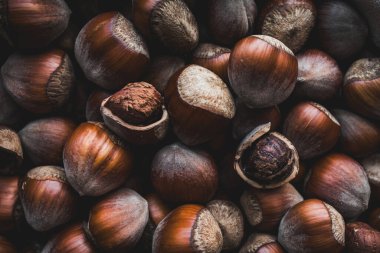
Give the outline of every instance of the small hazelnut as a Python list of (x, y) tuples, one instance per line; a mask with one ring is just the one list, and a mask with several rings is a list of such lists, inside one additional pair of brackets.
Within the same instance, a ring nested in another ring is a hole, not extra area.
[(241, 249), (240, 249), (239, 253), (285, 253), (285, 252), (281, 246), (276, 240), (276, 237), (268, 234), (255, 233), (251, 235), (250, 235), (248, 239)]
[(13, 177), (0, 177), (0, 233), (8, 232), (15, 228), (16, 224), (15, 217), (14, 216), (16, 208), (16, 204), (18, 200), (18, 196), (19, 192), (18, 190), (19, 178), (15, 176)]
[(379, 167), (380, 163), (380, 154), (376, 153), (363, 159), (361, 163), (363, 166), (368, 178), (371, 188), (371, 198), (375, 200), (376, 201), (380, 201), (380, 171)]
[(347, 252), (350, 253), (378, 252), (380, 249), (380, 231), (375, 230), (367, 224), (362, 222), (354, 222), (346, 224), (346, 244)]

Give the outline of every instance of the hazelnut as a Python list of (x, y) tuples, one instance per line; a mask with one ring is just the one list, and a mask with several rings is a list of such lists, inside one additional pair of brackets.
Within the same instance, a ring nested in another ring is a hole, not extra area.
[(165, 100), (175, 133), (180, 140), (187, 145), (195, 145), (207, 142), (225, 130), (235, 114), (235, 107), (234, 100), (226, 84), (215, 74), (209, 70), (200, 66), (194, 65), (190, 65), (176, 72), (170, 80), (165, 92)]
[(235, 170), (242, 179), (250, 185), (256, 188), (275, 188), (285, 184), (293, 179), (298, 174), (299, 160), (296, 149), (290, 141), (282, 135), (276, 132), (270, 132), (270, 123), (259, 126), (250, 132), (241, 142), (235, 154), (234, 167)]
[(20, 139), (17, 133), (11, 129), (0, 125), (0, 162), (1, 160), (0, 167), (0, 175), (15, 175), (22, 164), (23, 160), (23, 152)]
[(346, 224), (346, 244), (347, 252), (350, 253), (376, 252), (378, 252), (380, 248), (380, 231), (375, 230), (367, 224), (360, 222), (354, 222)]
[(241, 249), (240, 249), (239, 253), (285, 253), (285, 252), (281, 246), (276, 240), (275, 236), (267, 234), (255, 233), (251, 235), (250, 235), (248, 239)]
[(238, 248), (243, 238), (244, 234), (244, 218), (242, 213), (240, 210), (233, 202), (225, 200), (213, 200), (207, 204), (207, 208), (211, 213), (217, 222), (221, 230), (223, 238), (223, 245), (222, 250), (232, 250)]
[(158, 91), (150, 84), (143, 82), (136, 83), (131, 83), (127, 85), (122, 89), (104, 100), (101, 105), (101, 111), (105, 124), (119, 136), (128, 142), (138, 144), (150, 144), (158, 141), (164, 138), (168, 128), (169, 120), (167, 111), (163, 104), (163, 99)]
[(376, 94), (380, 94), (380, 72), (376, 70), (380, 69), (380, 58), (364, 58), (354, 62), (346, 73), (344, 81), (344, 85), (343, 90), (344, 96), (347, 103), (351, 109), (365, 116), (376, 120), (380, 119), (380, 100)]
[(293, 143), (297, 150), (301, 159), (309, 159), (321, 155), (334, 147), (338, 140), (340, 135), (340, 124), (332, 114), (323, 106), (314, 102), (301, 102), (291, 109), (286, 118), (283, 125), (283, 134)]
[(35, 113), (48, 113), (56, 110), (62, 107), (68, 100), (75, 81), (74, 71), (69, 57), (64, 51), (56, 49), (52, 49), (41, 53), (31, 54), (22, 54), (18, 53), (12, 54), (2, 66), (1, 71), (4, 87), (17, 104), (29, 111)]
[(291, 94), (295, 86), (298, 69), (297, 60), (292, 51), (281, 42), (274, 38), (264, 35), (252, 35), (241, 40), (236, 44), (231, 53), (228, 68), (228, 74), (231, 87), (237, 95), (241, 101), (251, 108), (263, 108), (276, 105), (286, 100)]
[(67, 118), (57, 117), (53, 117), (33, 121), (26, 125), (19, 133), (22, 145), (26, 154), (35, 165), (42, 165), (46, 164), (53, 165), (62, 165), (62, 153), (66, 142), (76, 128), (76, 124), (71, 120)]
[(333, 98), (341, 87), (343, 80), (343, 76), (336, 61), (330, 56), (322, 51), (315, 49), (310, 49), (297, 55), (298, 65), (298, 73), (297, 82), (293, 93), (296, 97), (304, 99), (309, 99), (317, 101), (324, 101)]
[(289, 209), (295, 205), (303, 201), (303, 197), (299, 193), (291, 184), (286, 184), (282, 186), (274, 189), (267, 190), (251, 188), (244, 191), (244, 192), (240, 199), (240, 203), (244, 211), (248, 221), (254, 228), (254, 230), (272, 233), (276, 232), (282, 218)]
[(54, 166), (43, 166), (41, 167), (37, 167), (29, 171), (21, 183), (20, 196), (21, 201), (27, 222), (37, 231), (46, 231), (63, 224), (67, 222), (76, 215), (77, 207), (79, 198), (75, 191), (71, 187), (67, 181), (63, 168)]
[(208, 209), (202, 206), (196, 205), (184, 205), (177, 208), (167, 215), (159, 224), (154, 234), (152, 252), (155, 253), (197, 252), (203, 252), (218, 253), (222, 250), (223, 240), (222, 233), (219, 227), (218, 223)]
[(363, 165), (364, 169), (366, 172), (371, 188), (371, 197), (375, 200), (380, 201), (380, 171), (379, 167), (380, 161), (380, 154), (376, 153), (362, 160), (361, 164)]
[(348, 219), (353, 219), (357, 217), (368, 208), (369, 199), (371, 194), (370, 187), (367, 176), (362, 166), (354, 160), (347, 156), (342, 154), (331, 154), (324, 157), (314, 164), (305, 180), (305, 194), (310, 198), (317, 198), (322, 200), (329, 204), (342, 214), (342, 216)]
[(95, 245), (103, 251), (112, 252), (125, 252), (133, 249), (141, 237), (149, 218), (147, 201), (134, 191), (126, 188), (122, 188), (104, 197), (91, 208), (88, 222), (85, 223), (84, 228), (87, 235)]
[(294, 52), (296, 52), (300, 50), (306, 41), (315, 23), (317, 14), (315, 5), (312, 0), (271, 0), (266, 2), (266, 4), (260, 13), (259, 26), (262, 34), (270, 36), (279, 40), (282, 42)]
[(131, 153), (120, 140), (105, 128), (102, 123), (86, 122), (78, 126), (66, 143), (63, 153), (63, 162), (67, 179), (75, 190), (82, 196), (97, 196), (102, 195), (122, 185), (128, 177), (131, 171), (133, 158)]
[(337, 252), (342, 252), (345, 245), (345, 223), (343, 217), (331, 206), (320, 200), (314, 199), (308, 199), (296, 205), (289, 210), (282, 219), (280, 224), (278, 238), (280, 244), (284, 247), (287, 252), (298, 253)]
[(332, 0), (334, 1), (325, 1), (318, 7), (318, 19), (316, 28), (319, 39), (320, 46), (329, 54), (335, 58), (341, 60), (349, 59), (355, 56), (363, 47), (367, 39), (368, 31), (368, 27), (364, 19), (359, 14), (357, 11), (344, 1)]
[(1, 76), (0, 79), (0, 112), (1, 110), (0, 119), (0, 125), (2, 125), (10, 127), (18, 127), (23, 123), (24, 119), (24, 113), (22, 109), (17, 105), (7, 92), (4, 87), (3, 82)]
[(15, 223), (15, 219), (14, 214), (16, 209), (16, 205), (18, 200), (18, 195), (19, 191), (18, 190), (19, 178), (15, 176), (13, 177), (0, 177), (0, 232), (8, 232), (15, 228), (16, 224)]
[(127, 83), (139, 79), (149, 62), (149, 54), (148, 49), (144, 41), (134, 28), (133, 24), (118, 12), (107, 12), (99, 15), (90, 20), (81, 30), (76, 40), (75, 47), (75, 56), (87, 79), (107, 90), (117, 90), (123, 87)]
[(216, 191), (218, 183), (218, 172), (214, 161), (210, 155), (203, 151), (191, 149), (179, 143), (175, 143), (164, 147), (156, 153), (152, 163), (151, 180), (154, 188), (161, 198), (169, 202), (182, 203), (204, 203), (208, 201), (212, 198)]

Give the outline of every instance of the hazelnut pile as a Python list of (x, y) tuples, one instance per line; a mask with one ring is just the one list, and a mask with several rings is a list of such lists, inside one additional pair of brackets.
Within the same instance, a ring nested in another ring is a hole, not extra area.
[(43, 0), (0, 0), (0, 253), (220, 253), (380, 253), (380, 0)]

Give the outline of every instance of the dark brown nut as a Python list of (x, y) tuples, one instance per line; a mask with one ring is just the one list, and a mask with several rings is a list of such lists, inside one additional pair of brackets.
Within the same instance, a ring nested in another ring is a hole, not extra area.
[(95, 89), (90, 95), (87, 100), (86, 105), (86, 117), (87, 121), (93, 121), (102, 122), (103, 120), (100, 110), (101, 104), (103, 100), (112, 95), (110, 94), (112, 93), (98, 89)]
[(126, 252), (132, 249), (140, 239), (149, 218), (148, 207), (147, 201), (134, 191), (126, 188), (122, 188), (106, 196), (91, 208), (88, 222), (84, 226), (87, 235), (97, 247), (104, 251), (117, 253), (122, 252)]
[(227, 83), (229, 82), (227, 69), (230, 56), (231, 50), (228, 48), (221, 47), (217, 45), (206, 43), (201, 43), (196, 49), (193, 53), (192, 59), (192, 63), (206, 68), (210, 70), (219, 76), (223, 81)]
[(64, 32), (68, 25), (71, 12), (64, 0), (53, 0), (49, 1), (39, 0), (2, 0), (0, 4), (0, 30), (7, 31), (9, 36), (17, 47), (30, 49), (31, 48), (40, 48), (45, 47), (58, 37)]
[(343, 82), (343, 76), (336, 61), (330, 56), (322, 51), (315, 49), (311, 49), (297, 55), (298, 65), (298, 73), (297, 82), (294, 91), (294, 95), (299, 98), (305, 99), (309, 99), (317, 101), (325, 101), (333, 98), (341, 87)]
[(276, 106), (260, 109), (253, 109), (249, 108), (239, 101), (237, 101), (237, 107), (235, 116), (233, 120), (233, 137), (237, 140), (239, 140), (246, 136), (247, 134), (257, 127), (263, 124), (270, 122), (271, 124), (271, 130), (273, 131), (278, 129), (280, 125), (281, 119), (281, 114), (279, 108)]
[(207, 24), (208, 30), (215, 41), (219, 44), (226, 45), (232, 45), (240, 39), (252, 33), (254, 27), (254, 23), (257, 13), (257, 8), (254, 0), (239, 0), (235, 1), (223, 0), (212, 0), (208, 2), (207, 19)]
[(376, 153), (366, 158), (361, 162), (368, 177), (369, 182), (371, 187), (371, 198), (375, 200), (380, 201), (380, 168), (379, 170), (380, 162), (380, 154)]
[(368, 222), (371, 226), (379, 231), (380, 231), (380, 208), (375, 208), (370, 214)]
[(232, 202), (227, 200), (213, 200), (207, 204), (207, 208), (211, 213), (215, 219), (218, 223), (222, 233), (223, 239), (223, 245), (222, 250), (227, 250), (227, 251), (235, 249), (239, 247), (244, 235), (244, 218), (242, 213), (238, 207)]
[(184, 205), (175, 209), (162, 220), (154, 233), (152, 253), (166, 253), (187, 252), (191, 253), (200, 252), (219, 253), (222, 248), (223, 240), (222, 233), (217, 222), (207, 208), (197, 205)]
[(198, 26), (194, 16), (185, 3), (181, 0), (133, 0), (133, 17), (134, 23), (143, 35), (156, 38), (167, 48), (181, 54), (188, 53), (197, 46), (199, 38)]
[(380, 9), (380, 2), (377, 0), (368, 0), (364, 1), (356, 0), (351, 1), (353, 2), (356, 7), (366, 19), (368, 23), (370, 30), (372, 40), (377, 47), (380, 48), (380, 40), (379, 19), (379, 15), (376, 14), (379, 13)]
[(6, 238), (5, 237), (0, 235), (0, 253), (17, 253), (16, 247)]
[(203, 151), (191, 149), (179, 143), (177, 143), (167, 146), (166, 146), (157, 152), (152, 162), (151, 179), (154, 188), (161, 198), (169, 202), (182, 203), (204, 203), (208, 201), (212, 198), (216, 191), (218, 183), (218, 172), (214, 161), (210, 155)]
[(353, 219), (357, 217), (368, 208), (369, 200), (371, 192), (367, 176), (362, 166), (354, 160), (347, 156), (342, 154), (331, 154), (316, 162), (305, 179), (305, 193), (307, 197), (321, 199), (332, 206), (341, 213), (344, 218)]
[(374, 252), (378, 252), (380, 248), (380, 231), (378, 231), (369, 226), (368, 224), (360, 222), (354, 222), (346, 224), (346, 247), (348, 253), (355, 253)]
[(258, 188), (265, 188), (269, 189), (279, 187), (289, 182), (297, 175), (299, 166), (299, 159), (297, 151), (291, 142), (284, 136), (276, 132), (270, 132), (270, 123), (259, 126), (250, 132), (241, 142), (235, 154), (234, 165), (235, 170), (244, 181), (253, 187)]
[(122, 89), (104, 100), (101, 105), (101, 112), (106, 126), (127, 142), (141, 145), (152, 144), (157, 142), (163, 139), (167, 132), (169, 124), (169, 117), (165, 107), (163, 104), (163, 99), (159, 92), (150, 84), (143, 82), (136, 83), (131, 83), (127, 85)]
[(368, 27), (365, 21), (356, 10), (344, 1), (332, 0), (334, 1), (323, 1), (318, 10), (317, 32), (320, 45), (325, 51), (336, 59), (342, 60), (349, 59), (358, 54), (365, 44), (368, 34)]
[(228, 74), (231, 87), (242, 102), (251, 108), (263, 108), (276, 105), (286, 100), (291, 94), (295, 86), (298, 70), (297, 60), (292, 51), (281, 42), (269, 36), (261, 35), (253, 35), (240, 40), (235, 46), (232, 51), (228, 67)]
[(75, 47), (75, 56), (87, 79), (107, 90), (117, 90), (123, 87), (125, 84), (139, 79), (149, 63), (149, 54), (148, 49), (143, 39), (137, 32), (130, 21), (117, 12), (107, 12), (99, 15), (88, 22), (81, 30), (76, 40)]
[(21, 54), (17, 53), (10, 56), (2, 67), (1, 71), (4, 87), (17, 104), (29, 111), (35, 113), (46, 113), (54, 111), (60, 108), (66, 103), (70, 96), (75, 80), (74, 71), (69, 57), (63, 50), (53, 49), (37, 54)]
[(14, 216), (16, 208), (16, 204), (18, 200), (18, 196), (19, 192), (18, 190), (19, 178), (17, 177), (0, 177), (0, 232), (5, 233), (3, 232), (8, 232), (14, 229), (16, 225), (15, 220), (15, 216)]
[(293, 143), (297, 150), (301, 159), (309, 159), (321, 155), (334, 147), (338, 140), (340, 135), (340, 124), (330, 112), (326, 108), (319, 104), (312, 102), (302, 102), (295, 106), (288, 114), (284, 122), (283, 129), (283, 134)]
[(0, 167), (0, 175), (13, 175), (17, 173), (23, 161), (23, 152), (20, 139), (17, 133), (11, 129), (0, 125), (0, 162), (1, 160)]
[(76, 191), (82, 196), (100, 196), (122, 185), (126, 180), (131, 172), (132, 168), (133, 158), (131, 153), (120, 140), (105, 128), (102, 123), (86, 122), (77, 127), (67, 142), (63, 152), (63, 161), (67, 179)]
[(311, 31), (314, 26), (316, 20), (317, 14), (316, 8), (312, 0), (271, 0), (266, 2), (266, 4), (260, 13), (259, 26), (262, 34), (270, 36), (279, 40), (282, 42), (294, 52), (296, 52), (300, 50), (308, 38)]
[(95, 248), (87, 238), (85, 232), (82, 227), (82, 223), (75, 223), (68, 226), (68, 227), (61, 231), (51, 239), (50, 239), (44, 247), (41, 253), (54, 253), (58, 252), (63, 253), (69, 253), (73, 252), (80, 253), (93, 253), (97, 252)]
[(1, 76), (0, 78), (0, 112), (1, 110), (0, 117), (0, 125), (2, 125), (10, 127), (18, 127), (23, 123), (24, 119), (23, 115), (24, 113), (22, 109), (17, 105), (7, 92), (4, 87), (3, 82)]
[(29, 171), (26, 176), (21, 182), (20, 197), (26, 220), (32, 228), (38, 231), (46, 231), (63, 224), (69, 221), (76, 215), (79, 199), (77, 194), (71, 187), (67, 181), (64, 170), (63, 168), (54, 166), (44, 166), (40, 167), (37, 167)]
[(162, 94), (164, 94), (164, 91), (167, 85), (169, 80), (174, 73), (185, 66), (185, 62), (182, 58), (171, 56), (159, 56), (161, 57), (154, 58), (151, 63), (146, 73), (146, 75), (143, 79), (147, 82), (151, 84)]
[(34, 165), (43, 165), (47, 164), (52, 165), (63, 165), (62, 156), (64, 146), (66, 142), (76, 128), (76, 124), (71, 119), (59, 117), (53, 117), (33, 121), (26, 125), (19, 133), (20, 138), (26, 155), (30, 158)]
[(304, 200), (297, 190), (289, 183), (275, 189), (266, 190), (251, 188), (243, 193), (240, 199), (240, 203), (248, 221), (254, 228), (255, 230), (260, 231), (274, 233), (276, 232), (282, 218), (290, 208)]
[(373, 119), (378, 120), (380, 119), (380, 97), (376, 94), (380, 94), (380, 58), (364, 58), (366, 59), (361, 59), (354, 62), (346, 73), (344, 83), (343, 91), (345, 99), (347, 103), (353, 111), (360, 113), (360, 114)]
[(272, 235), (267, 234), (263, 234), (255, 233), (251, 235), (250, 235), (248, 239), (241, 249), (240, 249), (239, 253), (285, 253), (285, 252), (281, 246), (276, 240), (276, 237)]
[(337, 110), (333, 110), (333, 114), (339, 122), (341, 127), (341, 133), (340, 138), (338, 143), (340, 150), (346, 153), (355, 157), (365, 157), (375, 152), (380, 144), (380, 130), (377, 125), (365, 119), (360, 116), (345, 110), (335, 109)]
[(280, 224), (278, 238), (280, 244), (284, 247), (287, 252), (298, 253), (336, 252), (337, 253), (343, 251), (345, 244), (345, 223), (343, 217), (331, 206), (320, 200), (314, 199), (309, 199), (298, 204), (288, 211), (283, 218)]
[(194, 65), (190, 65), (176, 72), (170, 80), (165, 92), (165, 100), (175, 133), (181, 141), (187, 145), (195, 145), (207, 142), (225, 130), (235, 114), (235, 106), (233, 97), (226, 84), (215, 74), (209, 70), (200, 66)]

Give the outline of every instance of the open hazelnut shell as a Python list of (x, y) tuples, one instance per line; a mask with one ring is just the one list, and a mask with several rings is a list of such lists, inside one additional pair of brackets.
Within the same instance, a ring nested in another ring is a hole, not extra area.
[(284, 142), (291, 152), (291, 155), (286, 167), (287, 168), (283, 168), (290, 171), (283, 172), (279, 171), (280, 175), (271, 175), (272, 178), (266, 182), (261, 182), (248, 177), (244, 172), (243, 157), (248, 149), (257, 142), (260, 138), (269, 133), (272, 124), (268, 123), (259, 126), (253, 130), (243, 139), (238, 148), (235, 154), (234, 163), (234, 169), (243, 180), (250, 185), (255, 188), (260, 188), (271, 189), (276, 188), (287, 183), (297, 176), (299, 168), (299, 157), (296, 149), (292, 143), (288, 139), (282, 135), (276, 132), (271, 132), (272, 135), (276, 137), (280, 140)]
[(102, 101), (101, 108), (101, 112), (103, 116), (103, 119), (106, 125), (121, 138), (130, 143), (141, 145), (143, 145), (155, 143), (164, 138), (167, 132), (169, 125), (169, 118), (168, 113), (165, 107), (166, 106), (162, 106), (162, 114), (159, 120), (147, 125), (134, 125), (127, 122), (122, 119), (115, 114), (108, 108), (105, 105), (110, 98), (109, 97)]

